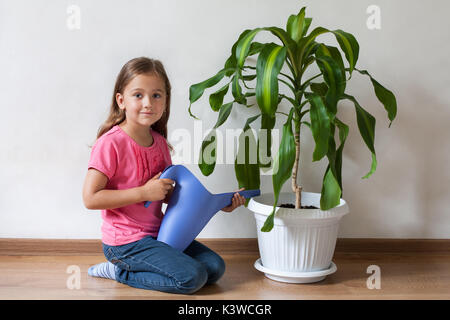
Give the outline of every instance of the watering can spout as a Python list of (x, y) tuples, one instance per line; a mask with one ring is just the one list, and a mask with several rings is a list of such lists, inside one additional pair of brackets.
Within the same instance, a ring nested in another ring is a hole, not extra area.
[[(217, 211), (231, 204), (231, 200), (233, 196), (236, 192), (227, 192), (229, 193), (224, 193), (213, 195), (212, 196), (216, 199), (214, 200), (217, 204), (217, 208), (218, 207)], [(261, 195), (260, 194), (260, 190), (258, 189), (254, 189), (250, 190), (245, 190), (237, 192), (238, 193), (242, 196), (247, 199)]]
[[(164, 242), (177, 249), (184, 251), (217, 212), (223, 208), (231, 204), (232, 198), (235, 192), (231, 192), (218, 194), (211, 194), (201, 183), (188, 169), (181, 165), (173, 165), (166, 168), (160, 176), (161, 179), (166, 178), (174, 180), (176, 184), (169, 201), (167, 207), (158, 235), (157, 240)], [(248, 198), (254, 197), (260, 195), (260, 190), (244, 190), (239, 192), (243, 197)]]

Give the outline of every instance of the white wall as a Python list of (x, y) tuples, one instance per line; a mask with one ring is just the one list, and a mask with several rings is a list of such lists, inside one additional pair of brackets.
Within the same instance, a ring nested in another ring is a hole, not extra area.
[[(229, 56), (232, 44), (243, 30), (263, 26), (278, 26), (284, 28), (288, 16), (307, 4), (307, 15), (314, 18), (312, 27), (340, 28), (355, 35), (361, 45), (359, 67), (370, 71), (381, 83), (395, 92), (398, 103), (398, 117), (389, 130), (385, 111), (375, 97), (368, 78), (355, 74), (348, 87), (364, 107), (377, 118), (376, 147), (379, 165), (375, 174), (369, 180), (360, 180), (370, 167), (370, 154), (359, 136), (353, 105), (345, 103), (340, 104), (340, 116), (351, 128), (344, 155), (343, 175), (344, 195), (352, 211), (342, 219), (339, 237), (419, 238), (450, 238), (450, 169), (449, 120), (450, 116), (449, 70), (450, 28), (447, 15), (450, 5), (443, 0), (430, 2), (408, 1), (317, 0), (313, 1), (269, 0), (210, 1), (205, 0), (137, 1), (22, 1), (0, 0), (0, 108), (4, 120), (0, 128), (1, 143), (0, 164), (0, 237), (35, 238), (100, 238), (100, 212), (85, 209), (80, 195), (90, 152), (88, 145), (93, 143), (97, 129), (106, 116), (116, 75), (123, 64), (131, 58), (144, 55), (162, 60), (170, 76), (173, 88), (169, 132), (184, 128), (194, 135), (194, 122), (187, 112), (189, 86), (215, 74)], [(246, 208), (240, 208), (231, 214), (217, 213), (199, 237), (256, 237), (254, 218)], [(305, 190), (319, 192), (325, 163), (311, 163), (312, 138), (309, 132), (303, 131), (303, 150), (300, 180)], [(212, 193), (236, 190), (233, 165), (220, 164), (209, 178), (202, 177), (196, 165), (198, 150), (194, 150), (188, 165)], [(194, 112), (202, 117), (204, 130), (214, 125), (217, 115), (208, 110), (208, 100), (206, 96), (192, 107)], [(368, 5), (377, 4), (381, 10), (381, 30), (369, 30), (366, 25)], [(70, 30), (66, 22), (72, 16), (66, 11), (73, 4), (80, 8), (80, 29)], [(242, 127), (246, 118), (236, 111), (242, 107), (236, 107), (222, 129)], [(262, 179), (262, 192), (272, 191), (271, 178), (267, 176)], [(278, 40), (262, 33), (255, 40)], [(283, 190), (290, 191), (287, 182)]]

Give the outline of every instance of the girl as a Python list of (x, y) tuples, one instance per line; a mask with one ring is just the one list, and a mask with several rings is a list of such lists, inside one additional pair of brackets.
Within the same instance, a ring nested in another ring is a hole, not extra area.
[[(173, 293), (191, 294), (200, 289), (203, 285), (214, 283), (223, 275), (225, 268), (224, 260), (209, 248), (194, 240), (183, 253), (156, 239), (163, 215), (161, 211), (161, 200), (167, 203), (173, 189), (173, 181), (169, 179), (158, 179), (165, 167), (171, 165), (170, 153), (171, 147), (167, 142), (167, 124), (170, 112), (171, 85), (161, 62), (143, 57), (130, 60), (123, 66), (116, 80), (109, 116), (99, 130), (96, 141), (92, 149), (83, 191), (83, 202), (88, 209), (102, 209), (102, 246), (107, 262), (93, 266), (88, 270), (88, 275), (113, 279), (133, 287)], [(231, 205), (221, 210), (231, 212), (246, 201), (240, 194), (234, 193)], [(152, 201), (148, 208), (143, 207), (146, 201)]]

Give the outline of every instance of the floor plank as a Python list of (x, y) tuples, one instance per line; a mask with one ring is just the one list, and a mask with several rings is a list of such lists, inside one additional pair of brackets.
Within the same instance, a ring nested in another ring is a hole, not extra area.
[[(333, 260), (338, 268), (337, 272), (326, 277), (323, 281), (313, 284), (288, 284), (274, 281), (267, 278), (253, 267), (254, 261), (258, 258), (258, 254), (222, 254), (227, 266), (225, 274), (217, 284), (205, 287), (193, 295), (177, 295), (133, 288), (110, 280), (90, 277), (86, 274), (89, 266), (104, 261), (103, 255), (47, 255), (0, 255), (0, 299), (171, 299), (255, 299), (293, 300), (352, 299), (450, 299), (450, 255), (446, 253), (419, 253), (415, 252), (397, 253), (350, 253), (336, 252)], [(381, 289), (368, 289), (366, 283), (369, 276), (366, 269), (371, 265), (379, 265), (381, 272)], [(67, 273), (69, 265), (80, 269), (80, 288), (69, 289), (67, 282), (73, 274)]]

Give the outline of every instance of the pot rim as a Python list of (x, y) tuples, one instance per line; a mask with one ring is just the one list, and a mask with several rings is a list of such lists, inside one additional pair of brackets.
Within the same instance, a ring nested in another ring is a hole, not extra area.
[[(276, 207), (276, 211), (275, 217), (282, 218), (308, 219), (324, 219), (336, 217), (341, 217), (348, 213), (349, 209), (346, 201), (341, 198), (340, 203), (337, 207), (332, 208), (328, 210), (321, 210), (320, 207), (320, 193), (307, 192), (303, 191), (302, 194), (302, 199), (307, 198), (313, 201), (312, 205), (320, 208), (318, 209), (301, 209)], [(267, 204), (267, 198), (272, 199), (272, 204), (274, 196), (273, 193), (264, 193), (257, 197), (251, 198), (248, 205), (248, 209), (259, 215), (265, 216), (269, 216), (273, 209), (273, 205)], [(284, 192), (279, 195), (295, 195), (291, 192)], [(261, 201), (262, 199), (266, 200), (265, 202)]]

